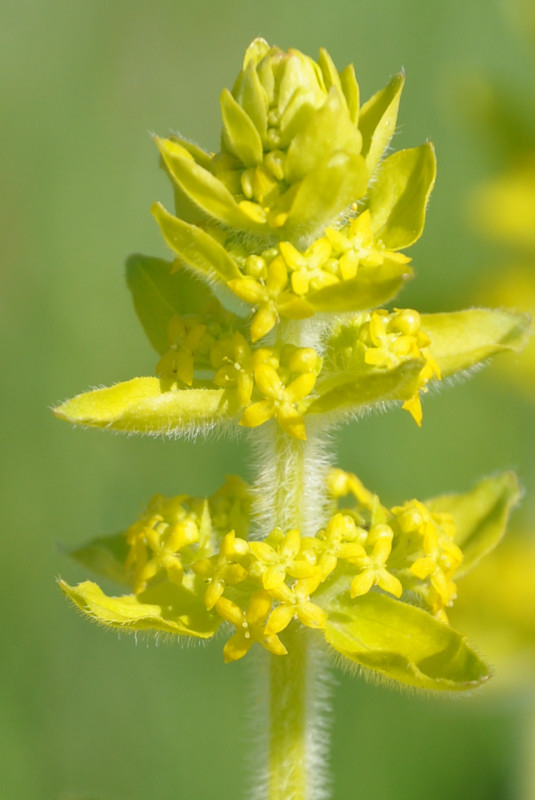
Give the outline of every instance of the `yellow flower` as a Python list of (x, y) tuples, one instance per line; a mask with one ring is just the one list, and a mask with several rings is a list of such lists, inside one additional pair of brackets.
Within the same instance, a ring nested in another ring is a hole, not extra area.
[(409, 572), (419, 580), (417, 586), (408, 578), (407, 587), (421, 595), (433, 614), (446, 621), (444, 608), (451, 605), (456, 596), (457, 588), (452, 578), (462, 564), (463, 556), (461, 549), (454, 541), (456, 533), (454, 522), (450, 515), (430, 512), (424, 503), (414, 500), (399, 507), (394, 507), (392, 511), (403, 535), (398, 541), (399, 555), (394, 554), (394, 562), (399, 563), (403, 560), (410, 563)]
[(220, 597), (215, 604), (216, 611), (222, 618), (234, 625), (236, 629), (235, 633), (225, 644), (223, 652), (225, 662), (235, 661), (245, 656), (253, 644), (257, 642), (270, 652), (276, 655), (283, 655), (288, 652), (275, 633), (265, 633), (265, 623), (272, 606), (272, 599), (264, 589), (252, 594), (247, 610), (243, 611), (237, 604), (225, 597)]
[(219, 556), (197, 560), (192, 566), (193, 571), (205, 579), (209, 584), (204, 599), (207, 609), (211, 610), (222, 595), (227, 584), (234, 585), (247, 579), (248, 571), (240, 562), (249, 552), (249, 546), (246, 541), (235, 536), (235, 532), (231, 531), (222, 539)]
[(251, 490), (249, 484), (237, 475), (227, 475), (225, 484), (218, 489), (209, 499), (209, 507), (214, 528), (224, 533), (233, 529), (239, 538), (247, 539), (249, 534), (252, 500)]
[(353, 518), (347, 514), (337, 513), (329, 522), (324, 531), (320, 531), (315, 539), (311, 540), (310, 545), (316, 549), (318, 557), (318, 565), (320, 569), (322, 580), (326, 579), (335, 569), (340, 558), (352, 562), (352, 559), (362, 556), (364, 551), (362, 546), (367, 539), (368, 533), (364, 528), (357, 527)]
[(251, 338), (254, 343), (270, 332), (279, 321), (279, 315), (294, 319), (302, 319), (312, 315), (313, 309), (290, 291), (285, 290), (288, 283), (288, 270), (282, 258), (276, 256), (266, 268), (266, 278), (257, 278), (250, 276), (246, 276), (229, 281), (228, 287), (241, 299), (257, 308), (251, 324)]
[(169, 387), (179, 380), (189, 386), (193, 384), (194, 372), (194, 354), (199, 347), (207, 326), (200, 323), (195, 319), (190, 320), (174, 315), (169, 322), (168, 329), (169, 351), (163, 355), (156, 367), (156, 373), (160, 375)]
[(404, 402), (402, 407), (409, 411), (418, 425), (421, 426), (422, 414), (420, 392), (426, 392), (429, 380), (434, 377), (440, 380), (440, 367), (429, 352), (430, 339), (421, 329), (421, 318), (417, 311), (412, 309), (396, 310), (392, 315), (384, 310), (373, 311), (369, 320), (363, 327), (359, 338), (366, 344), (364, 359), (367, 364), (379, 367), (392, 368), (409, 359), (420, 359), (425, 363), (420, 371), (416, 390), (411, 397)]
[(337, 264), (334, 260), (330, 260), (332, 248), (327, 238), (322, 237), (311, 244), (304, 253), (300, 253), (290, 242), (281, 242), (279, 246), (285, 261), (292, 272), (291, 279), (292, 287), (295, 293), (300, 296), (308, 293), (310, 287), (317, 289), (338, 283), (337, 277), (328, 269), (329, 263), (336, 269)]
[[(257, 427), (274, 418), (286, 433), (298, 439), (306, 439), (304, 419), (300, 412), (300, 401), (309, 396), (314, 387), (322, 361), (312, 348), (299, 348), (291, 353), (288, 369), (283, 363), (278, 372), (271, 363), (263, 362), (255, 368), (255, 384), (264, 398), (248, 407), (243, 413), (240, 424), (246, 427)], [(282, 382), (280, 371), (290, 374), (287, 384)], [(291, 378), (292, 373), (298, 376)]]
[(344, 471), (338, 468), (330, 468), (327, 478), (329, 490), (333, 497), (337, 499), (345, 497), (349, 494), (352, 494), (359, 504), (368, 509), (372, 509), (374, 502), (374, 494), (367, 489), (356, 475)]
[(326, 228), (325, 232), (334, 252), (339, 258), (339, 267), (340, 277), (344, 280), (349, 280), (355, 277), (360, 265), (367, 267), (378, 267), (386, 261), (408, 264), (411, 259), (403, 254), (392, 250), (387, 250), (383, 242), (375, 239), (372, 230), (372, 220), (370, 210), (366, 208), (345, 227), (341, 229)]
[(272, 589), (271, 594), (279, 601), (279, 605), (272, 611), (265, 627), (265, 633), (269, 635), (279, 633), (286, 628), (292, 619), (297, 619), (307, 627), (319, 629), (326, 627), (327, 613), (319, 606), (311, 602), (310, 596), (319, 585), (321, 578), (317, 577), (299, 579), (290, 587), (282, 582)]
[(144, 590), (150, 580), (163, 570), (172, 582), (181, 583), (183, 571), (181, 556), (182, 549), (197, 542), (201, 539), (196, 517), (187, 511), (183, 504), (187, 497), (181, 496), (169, 499), (156, 494), (151, 500), (146, 511), (141, 518), (126, 531), (126, 540), (130, 549), (126, 561), (127, 570), (132, 571), (134, 592), (138, 593)]
[(350, 588), (350, 596), (354, 598), (367, 593), (372, 587), (376, 586), (397, 597), (401, 597), (403, 589), (401, 583), (386, 567), (386, 563), (391, 552), (393, 533), (389, 526), (382, 524), (373, 526), (369, 533), (369, 542), (371, 546), (371, 553), (366, 552), (364, 548), (360, 548), (363, 554), (350, 557), (350, 563), (359, 568), (360, 572), (352, 580)]
[(225, 389), (235, 387), (240, 404), (245, 406), (249, 405), (254, 384), (254, 367), (255, 359), (248, 343), (241, 333), (237, 332), (222, 337), (215, 342), (211, 350), (211, 358), (213, 366), (217, 369), (214, 379), (215, 384)]
[(304, 420), (298, 409), (298, 402), (310, 394), (316, 381), (316, 376), (312, 373), (305, 373), (294, 379), (288, 386), (284, 386), (278, 374), (274, 368), (267, 364), (259, 366), (255, 372), (256, 384), (265, 399), (253, 404), (246, 409), (239, 424), (248, 427), (258, 427), (274, 417), (284, 431), (295, 438), (305, 440), (306, 436)]
[(265, 541), (250, 541), (250, 549), (256, 560), (256, 564), (251, 567), (251, 571), (259, 575), (263, 586), (270, 594), (284, 584), (287, 574), (293, 578), (310, 578), (319, 572), (314, 560), (307, 559), (301, 552), (302, 540), (298, 530), (292, 530), (284, 534), (279, 529), (269, 535)]

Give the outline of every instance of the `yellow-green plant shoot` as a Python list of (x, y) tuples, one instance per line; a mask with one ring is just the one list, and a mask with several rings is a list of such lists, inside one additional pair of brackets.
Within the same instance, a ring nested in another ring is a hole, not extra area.
[(124, 593), (109, 597), (92, 581), (60, 587), (89, 618), (122, 631), (152, 631), (206, 641), (223, 630), (225, 662), (240, 660), (253, 648), (267, 651), (265, 756), (257, 771), (252, 796), (266, 800), (317, 800), (328, 796), (323, 763), (326, 749), (320, 707), (325, 699), (321, 681), (329, 660), (386, 681), (430, 691), (457, 692), (477, 687), (489, 678), (489, 668), (462, 635), (448, 625), (447, 611), (456, 597), (456, 581), (498, 543), (519, 490), (513, 473), (484, 479), (468, 494), (451, 494), (389, 508), (355, 476), (333, 466), (329, 432), (374, 408), (402, 407), (421, 425), (421, 400), (431, 386), (524, 344), (530, 319), (510, 311), (478, 309), (425, 315), (411, 308), (386, 308), (412, 273), (406, 250), (420, 237), (435, 176), (435, 154), (431, 143), (389, 153), (405, 76), (399, 74), (363, 104), (352, 65), (339, 72), (325, 50), (316, 61), (295, 50), (285, 52), (258, 38), (249, 47), (233, 89), (221, 92), (221, 150), (213, 155), (177, 135), (154, 139), (174, 191), (174, 210), (156, 203), (151, 210), (171, 252), (169, 261), (137, 254), (127, 261), (127, 280), (140, 321), (159, 356), (154, 374), (78, 395), (54, 410), (58, 417), (80, 425), (138, 434), (194, 437), (216, 432), (244, 432), (252, 444), (256, 476), (252, 486), (233, 475), (211, 497), (152, 496), (140, 518), (120, 535), (99, 538), (73, 553), (80, 562), (125, 586)]

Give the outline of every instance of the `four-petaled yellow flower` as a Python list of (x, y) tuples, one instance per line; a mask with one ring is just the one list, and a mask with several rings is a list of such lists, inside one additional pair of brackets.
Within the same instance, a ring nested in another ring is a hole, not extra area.
[(182, 503), (186, 496), (168, 499), (156, 494), (151, 500), (145, 514), (126, 531), (126, 539), (129, 549), (126, 561), (126, 569), (132, 572), (133, 586), (136, 593), (143, 591), (150, 580), (163, 569), (172, 582), (181, 583), (183, 571), (180, 553), (184, 548), (199, 541), (200, 535), (199, 528), (195, 521), (185, 510)]
[(310, 596), (317, 588), (322, 578), (318, 576), (299, 579), (290, 587), (282, 582), (271, 589), (272, 596), (279, 601), (279, 605), (272, 611), (265, 627), (265, 633), (270, 635), (279, 633), (287, 627), (292, 619), (297, 619), (307, 627), (321, 629), (325, 627), (327, 619), (327, 614), (321, 607), (311, 602)]
[(311, 307), (286, 288), (288, 284), (288, 269), (283, 259), (279, 256), (274, 258), (267, 267), (265, 279), (246, 276), (228, 281), (228, 285), (239, 298), (256, 307), (251, 324), (251, 339), (253, 343), (259, 340), (272, 330), (278, 324), (281, 315), (293, 319), (303, 319), (310, 316), (313, 312)]
[(391, 315), (384, 308), (372, 312), (369, 321), (363, 325), (359, 338), (366, 346), (364, 357), (365, 363), (375, 367), (394, 368), (404, 361), (411, 359), (424, 361), (420, 371), (416, 390), (401, 406), (409, 412), (420, 427), (422, 415), (420, 392), (427, 392), (427, 385), (430, 379), (434, 377), (440, 380), (441, 375), (439, 366), (429, 350), (431, 339), (421, 329), (421, 318), (418, 312), (412, 309), (397, 310)]
[(354, 598), (367, 593), (373, 586), (377, 586), (387, 592), (397, 597), (401, 597), (403, 590), (400, 580), (387, 570), (385, 566), (392, 549), (393, 530), (386, 524), (378, 524), (371, 528), (369, 534), (369, 541), (371, 545), (371, 553), (367, 553), (365, 549), (361, 546), (361, 554), (351, 557), (350, 562), (361, 570), (352, 580), (350, 588), (350, 596)]
[(284, 535), (281, 530), (276, 530), (264, 541), (251, 541), (250, 549), (256, 559), (255, 571), (259, 574), (263, 587), (270, 593), (285, 582), (287, 575), (298, 579), (313, 577), (318, 571), (314, 559), (307, 558), (307, 553), (303, 554), (301, 548), (302, 540), (298, 530), (292, 530)]
[(246, 611), (242, 610), (237, 604), (225, 597), (221, 597), (215, 604), (216, 610), (221, 617), (235, 626), (236, 630), (234, 634), (226, 643), (223, 650), (224, 662), (235, 661), (245, 656), (253, 644), (257, 642), (270, 652), (276, 655), (284, 655), (288, 652), (275, 633), (266, 633), (265, 626), (272, 607), (272, 599), (264, 589), (256, 592), (251, 596), (249, 605)]
[(337, 513), (329, 522), (324, 531), (320, 531), (316, 540), (309, 540), (312, 546), (316, 545), (319, 554), (318, 563), (323, 580), (335, 570), (339, 559), (344, 559), (350, 561), (355, 558), (361, 557), (363, 553), (363, 547), (368, 535), (366, 530), (357, 526), (354, 519), (347, 514)]
[(415, 549), (413, 553), (406, 551), (405, 558), (412, 562), (408, 571), (422, 582), (415, 590), (424, 597), (433, 614), (443, 620), (447, 620), (444, 608), (451, 605), (456, 596), (457, 588), (452, 578), (463, 562), (463, 552), (453, 540), (455, 536), (455, 528), (452, 518), (446, 514), (431, 513), (422, 502), (414, 500), (401, 507), (392, 508), (397, 522), (406, 538), (403, 542), (411, 542)]
[(285, 385), (276, 369), (268, 363), (262, 363), (255, 370), (255, 382), (264, 399), (250, 405), (243, 413), (240, 424), (246, 427), (257, 427), (274, 418), (286, 433), (298, 439), (305, 440), (306, 436), (304, 419), (299, 408), (299, 403), (311, 393), (318, 377), (315, 371), (304, 371)]
[(346, 228), (342, 229), (327, 228), (325, 234), (332, 246), (334, 252), (339, 259), (339, 267), (340, 277), (344, 280), (349, 280), (355, 277), (360, 265), (367, 267), (376, 267), (382, 265), (386, 260), (400, 264), (407, 264), (412, 260), (404, 254), (387, 249), (381, 240), (375, 241), (372, 230), (372, 220), (370, 210), (366, 209), (352, 220)]
[[(301, 296), (307, 294), (310, 287), (316, 290), (339, 282), (333, 273), (337, 267), (336, 261), (331, 258), (332, 247), (327, 238), (322, 237), (311, 244), (304, 253), (300, 253), (290, 242), (281, 242), (279, 246), (285, 261), (292, 272), (291, 279), (292, 287), (295, 294)], [(331, 271), (327, 268), (331, 265)]]

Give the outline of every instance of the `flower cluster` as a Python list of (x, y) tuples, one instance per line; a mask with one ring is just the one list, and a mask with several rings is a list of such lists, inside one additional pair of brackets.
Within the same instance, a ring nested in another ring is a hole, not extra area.
[(446, 610), (457, 595), (454, 580), (498, 542), (518, 490), (511, 474), (483, 481), (472, 492), (387, 508), (351, 474), (333, 469), (327, 474), (318, 453), (331, 427), (375, 407), (400, 405), (422, 424), (421, 398), (433, 383), (463, 372), (497, 354), (522, 347), (530, 321), (515, 312), (476, 309), (444, 314), (421, 314), (410, 308), (385, 309), (412, 273), (404, 251), (421, 236), (436, 167), (431, 143), (387, 154), (395, 127), (404, 77), (400, 74), (363, 104), (352, 66), (339, 73), (325, 50), (317, 62), (295, 50), (285, 52), (259, 39), (250, 44), (233, 90), (221, 94), (222, 131), (220, 152), (210, 153), (178, 136), (155, 139), (174, 193), (173, 214), (157, 202), (151, 210), (174, 257), (168, 261), (136, 254), (127, 261), (127, 277), (137, 314), (159, 357), (154, 376), (138, 378), (76, 396), (55, 409), (58, 416), (77, 424), (141, 434), (193, 435), (231, 428), (261, 439), (268, 463), (258, 463), (258, 477), (252, 490), (236, 477), (209, 499), (154, 496), (141, 518), (120, 537), (102, 537), (74, 554), (88, 566), (128, 586), (131, 593), (111, 598), (92, 582), (62, 588), (87, 615), (113, 627), (210, 639), (221, 625), (235, 629), (223, 650), (227, 662), (239, 659), (257, 642), (277, 657), (287, 653), (288, 631), (298, 623), (323, 638), (342, 660), (395, 680), (428, 689), (465, 689), (488, 678), (487, 667), (447, 622)]
[[(154, 496), (139, 519), (125, 531), (120, 549), (114, 536), (107, 543), (123, 561), (104, 567), (99, 559), (106, 540), (101, 539), (73, 554), (81, 561), (108, 574), (122, 573), (124, 582), (133, 592), (130, 619), (120, 617), (126, 598), (108, 598), (109, 611), (116, 614), (114, 624), (123, 629), (146, 627), (145, 597), (161, 587), (187, 589), (202, 621), (198, 631), (189, 630), (189, 634), (204, 637), (208, 619), (214, 631), (223, 620), (231, 623), (236, 631), (224, 648), (225, 661), (240, 659), (256, 641), (276, 655), (286, 651), (278, 636), (294, 618), (307, 627), (326, 630), (334, 595), (351, 608), (360, 597), (376, 589), (446, 621), (445, 608), (451, 605), (457, 591), (452, 579), (463, 563), (463, 554), (455, 539), (460, 535), (456, 523), (464, 497), (450, 499), (446, 510), (434, 510), (445, 499), (425, 502), (414, 500), (387, 510), (377, 497), (363, 487), (356, 476), (333, 468), (326, 478), (332, 514), (314, 536), (302, 536), (298, 530), (273, 529), (264, 540), (250, 539), (249, 523), (252, 489), (236, 476), (229, 476), (225, 485), (210, 498)], [(64, 586), (65, 591), (91, 615), (98, 617), (98, 604), (94, 598), (95, 585), (73, 588)], [(502, 490), (513, 488), (511, 475), (501, 480)], [(476, 536), (483, 538), (490, 521), (486, 519)], [(162, 607), (160, 627), (165, 630), (166, 614)], [(481, 496), (482, 486), (475, 489), (472, 496)]]

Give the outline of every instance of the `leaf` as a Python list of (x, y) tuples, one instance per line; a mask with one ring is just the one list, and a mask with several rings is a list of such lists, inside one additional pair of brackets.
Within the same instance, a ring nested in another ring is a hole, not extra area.
[(129, 549), (124, 531), (116, 534), (98, 537), (83, 546), (70, 551), (69, 556), (79, 563), (87, 567), (96, 574), (109, 578), (118, 583), (129, 586), (130, 582), (129, 577), (125, 564)]
[(270, 45), (260, 36), (254, 39), (248, 46), (244, 54), (243, 69), (246, 69), (251, 63), (255, 68), (271, 50)]
[(470, 368), (501, 352), (522, 350), (531, 332), (531, 319), (529, 315), (498, 309), (472, 309), (457, 312), (422, 315), (421, 329), (431, 338), (430, 352), (440, 367), (442, 377), (447, 377), (453, 374)]
[(425, 502), (432, 513), (447, 513), (452, 515), (456, 528), (455, 542), (463, 550), (463, 561), (455, 574), (455, 578), (461, 577), (471, 570), (474, 566), (498, 544), (505, 532), (510, 513), (520, 499), (520, 492), (517, 478), (513, 472), (506, 472), (501, 475), (483, 480), (470, 493), (445, 495)]
[(490, 677), (489, 669), (460, 634), (422, 610), (374, 591), (352, 601), (347, 591), (337, 596), (326, 608), (328, 619), (324, 633), (328, 643), (348, 661), (372, 670), (380, 677), (425, 690), (442, 691), (462, 691), (476, 688)]
[(209, 170), (211, 165), (212, 155), (197, 145), (175, 134), (169, 135), (169, 140), (178, 144), (191, 155), (197, 164), (204, 168)]
[(168, 350), (167, 330), (170, 319), (175, 315), (181, 315), (203, 309), (214, 299), (209, 288), (183, 269), (177, 270), (172, 262), (139, 254), (135, 254), (129, 257), (126, 263), (126, 281), (131, 292), (136, 313), (150, 342), (158, 353), (163, 354)]
[(267, 128), (268, 101), (266, 92), (259, 78), (253, 60), (249, 61), (240, 74), (233, 89), (233, 95), (238, 102), (253, 122), (262, 139), (265, 140)]
[[(174, 206), (176, 215), (182, 219), (197, 224), (206, 223), (210, 221), (209, 215), (200, 209), (198, 205), (192, 201), (191, 197), (182, 190), (173, 179)], [(172, 133), (168, 138), (171, 148), (175, 144), (180, 146), (180, 151), (186, 157), (192, 157), (196, 164), (211, 172), (212, 159), (213, 154), (208, 153), (198, 146)], [(172, 179), (163, 157), (160, 161), (160, 166), (165, 172)]]
[(358, 124), (360, 96), (359, 87), (357, 82), (353, 65), (349, 64), (340, 74), (340, 81), (343, 93), (345, 97), (351, 120), (354, 124)]
[(333, 85), (341, 92), (342, 88), (340, 77), (337, 69), (329, 53), (324, 48), (320, 48), (319, 55), (317, 62), (322, 74), (326, 89), (329, 91)]
[(232, 414), (236, 412), (224, 390), (199, 388), (163, 391), (159, 378), (143, 377), (134, 379), (105, 388), (97, 389), (80, 394), (58, 406), (54, 411), (57, 417), (78, 425), (139, 434), (176, 436), (194, 434), (203, 430), (210, 430), (219, 423), (229, 420)]
[(290, 183), (303, 179), (315, 166), (320, 161), (333, 156), (335, 152), (342, 152), (346, 154), (356, 154), (360, 152), (362, 142), (360, 133), (350, 119), (346, 104), (340, 90), (333, 86), (330, 90), (324, 104), (309, 115), (306, 121), (293, 138), (288, 150), (285, 165), (286, 180)]
[(436, 178), (436, 162), (433, 145), (428, 143), (419, 147), (400, 151), (392, 154), (379, 166), (374, 180), (369, 189), (369, 207), (371, 215), (372, 230), (377, 239), (381, 239), (388, 249), (396, 250), (408, 247), (420, 237), (423, 230), (427, 203)]
[(234, 278), (240, 277), (240, 271), (223, 246), (218, 243), (211, 235), (195, 225), (190, 224), (172, 215), (159, 203), (155, 203), (151, 209), (152, 213), (159, 225), (165, 240), (185, 264), (205, 279), (214, 280), (225, 282)]
[(261, 138), (252, 120), (228, 90), (224, 89), (220, 97), (221, 110), (223, 125), (222, 142), (229, 152), (236, 156), (247, 168), (262, 163), (263, 153), (263, 147)]
[(373, 175), (374, 171), (389, 143), (395, 131), (400, 98), (404, 83), (404, 74), (400, 73), (394, 76), (388, 85), (370, 98), (361, 108), (359, 119), (359, 128), (363, 137), (362, 153), (366, 159), (366, 164), (370, 174)]
[(284, 228), (284, 233), (292, 243), (302, 237), (306, 237), (316, 232), (334, 219), (353, 202), (362, 197), (366, 190), (368, 177), (364, 161), (361, 155), (349, 154), (338, 152), (326, 162), (321, 162), (312, 169), (298, 186)]
[(412, 273), (411, 268), (406, 264), (385, 260), (384, 264), (378, 267), (359, 267), (356, 277), (321, 289), (307, 294), (307, 301), (317, 311), (358, 311), (376, 307), (386, 302), (397, 294), (405, 281)]
[(169, 139), (165, 140), (155, 137), (156, 142), (167, 170), (185, 196), (203, 212), (213, 218), (231, 227), (261, 232), (263, 229), (261, 223), (256, 223), (241, 210), (232, 195), (221, 181), (210, 172), (196, 163), (194, 159), (187, 150), (177, 143)]
[(202, 579), (192, 575), (185, 575), (181, 586), (169, 582), (158, 584), (137, 595), (127, 595), (119, 597), (109, 597), (94, 582), (86, 581), (73, 588), (60, 579), (59, 584), (61, 589), (78, 607), (84, 614), (100, 624), (125, 631), (138, 631), (149, 630), (206, 639), (211, 638), (222, 621), (217, 615), (206, 610), (203, 600), (205, 584)]
[(318, 381), (313, 389), (317, 397), (313, 399), (307, 410), (307, 414), (316, 413), (337, 412), (361, 413), (370, 406), (400, 400), (406, 400), (412, 396), (417, 388), (422, 364), (421, 360), (410, 360), (390, 369), (366, 367), (359, 371), (342, 370)]

